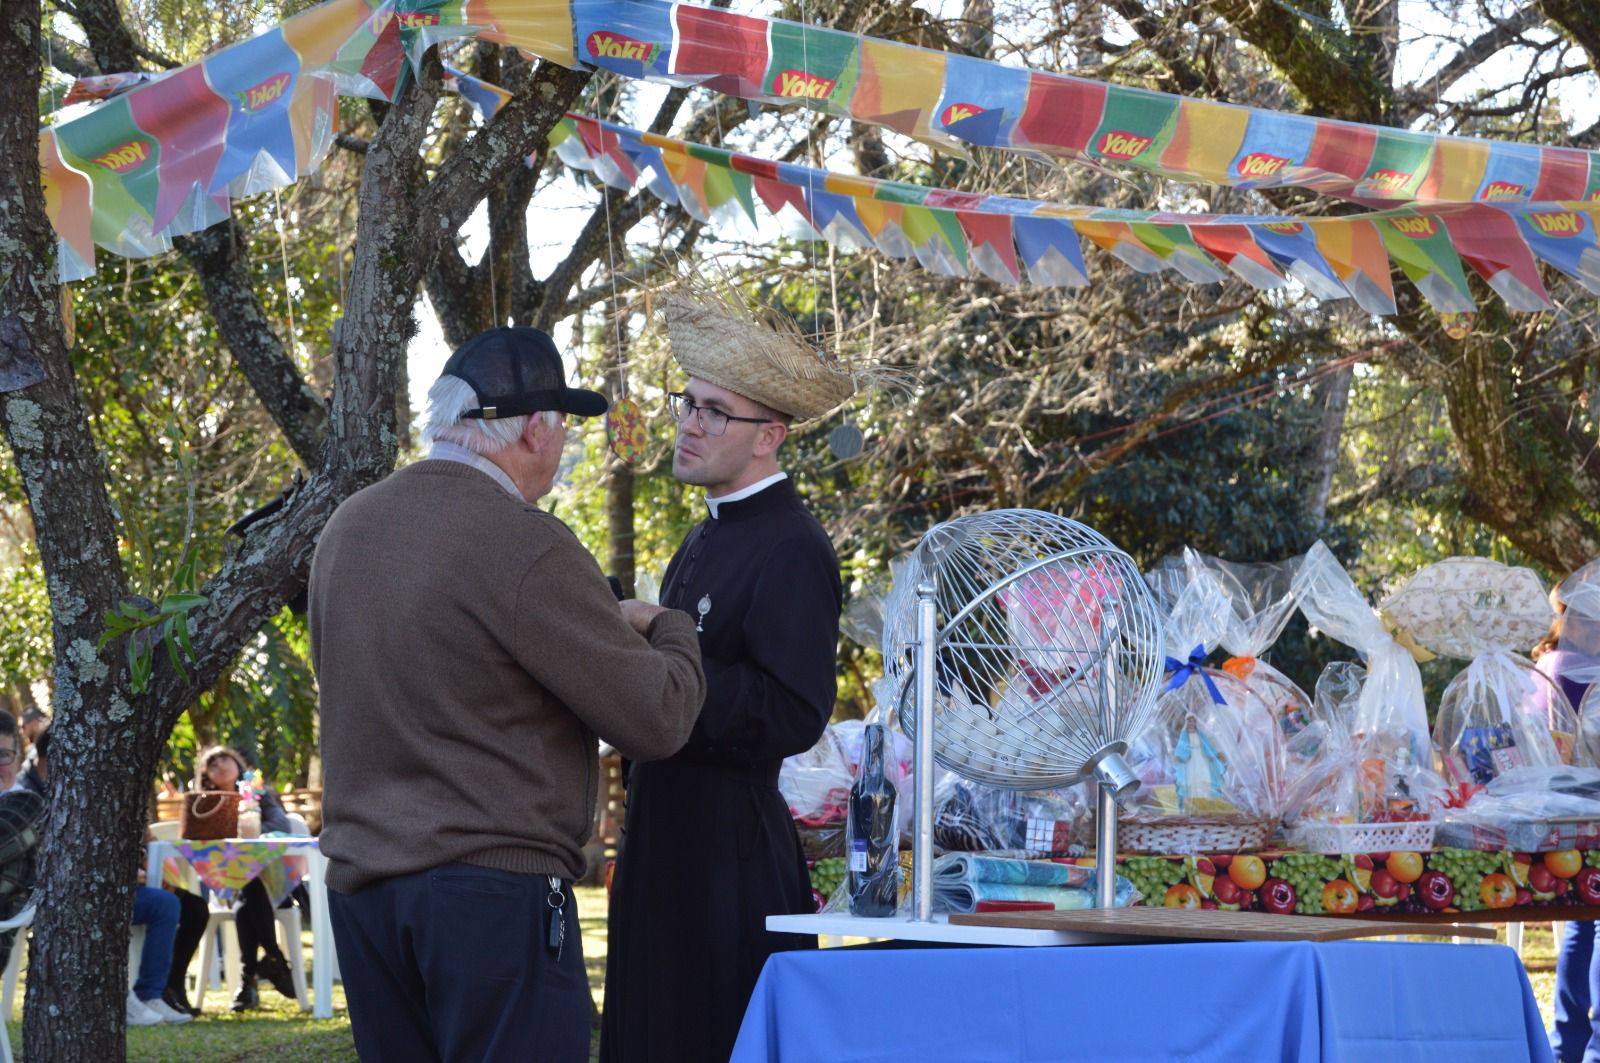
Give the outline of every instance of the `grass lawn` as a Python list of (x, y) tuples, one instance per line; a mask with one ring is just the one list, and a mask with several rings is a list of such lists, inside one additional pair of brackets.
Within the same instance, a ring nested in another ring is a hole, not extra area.
[[(357, 1059), (341, 984), (333, 984), (333, 1018), (317, 1020), (261, 982), (262, 1010), (236, 1016), (228, 1011), (230, 999), (222, 988), (206, 993), (202, 1016), (185, 1025), (129, 1029), (127, 1037), (129, 1063), (355, 1063)], [(603, 889), (579, 887), (576, 891), (583, 928), (583, 946), (589, 980), (598, 1007), (602, 1000), (606, 942), (606, 900)], [(20, 1023), (27, 969), (25, 959), (17, 991), (17, 1005), (7, 1029), (16, 1059), (23, 1059)], [(308, 958), (312, 953), (311, 935), (307, 930), (302, 936)], [(592, 1054), (597, 1053), (599, 1026), (595, 1026)]]
[[(129, 1029), (128, 1038), (129, 1063), (353, 1063), (357, 1060), (341, 985), (334, 984), (334, 1017), (317, 1021), (267, 987), (262, 987), (262, 1010), (238, 1017), (229, 1013), (226, 992), (216, 989), (206, 995), (203, 1016), (184, 1026)], [(576, 890), (583, 930), (583, 949), (591, 989), (597, 1009), (603, 1004), (603, 983), (607, 938), (606, 901), (603, 889), (581, 887)], [(1551, 1023), (1554, 986), (1555, 947), (1548, 924), (1529, 923), (1526, 928), (1522, 954), (1547, 1029)], [(18, 1009), (7, 1029), (16, 1057), (21, 1060), (20, 1005), (23, 990), (19, 984)], [(598, 1026), (592, 1039), (591, 1060), (598, 1059)], [(304, 936), (306, 953), (312, 951), (309, 931)], [(1503, 928), (1499, 940), (1506, 941)]]

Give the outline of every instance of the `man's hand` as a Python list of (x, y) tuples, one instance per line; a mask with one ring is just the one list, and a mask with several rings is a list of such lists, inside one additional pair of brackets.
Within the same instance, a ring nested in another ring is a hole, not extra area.
[(646, 633), (650, 624), (655, 617), (666, 611), (663, 607), (647, 603), (637, 599), (623, 599), (619, 603), (623, 617), (633, 629), (642, 635)]

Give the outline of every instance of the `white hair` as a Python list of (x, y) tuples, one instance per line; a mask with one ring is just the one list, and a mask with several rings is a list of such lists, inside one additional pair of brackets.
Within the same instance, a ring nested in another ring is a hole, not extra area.
[[(530, 414), (493, 419), (463, 418), (462, 414), (480, 407), (480, 400), (471, 386), (457, 377), (443, 374), (429, 389), (427, 414), (422, 436), (425, 446), (437, 440), (457, 444), (480, 454), (491, 455), (515, 444), (525, 429)], [(541, 411), (546, 427), (556, 428), (560, 419), (558, 411)]]

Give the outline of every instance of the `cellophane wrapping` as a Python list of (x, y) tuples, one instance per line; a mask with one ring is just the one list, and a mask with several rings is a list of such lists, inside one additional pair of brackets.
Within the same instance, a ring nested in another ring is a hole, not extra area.
[(1277, 818), (1282, 795), (1283, 769), (1282, 737), (1271, 706), (1261, 691), (1226, 672), (1198, 667), (1212, 649), (1219, 645), (1233, 618), (1229, 600), (1217, 578), (1207, 570), (1189, 572), (1163, 628), (1169, 671), (1168, 682), (1144, 731), (1130, 737), (1130, 762), (1143, 784), (1133, 799), (1122, 806), (1124, 818), (1153, 821), (1182, 818), (1227, 821), (1271, 821)]
[(1393, 636), (1328, 547), (1319, 540), (1308, 552), (1293, 580), (1295, 599), (1310, 623), (1326, 635), (1359, 651), (1367, 669), (1350, 725), (1352, 734), (1358, 740), (1381, 734), (1408, 744), (1414, 764), (1426, 764), (1431, 757), (1431, 743), (1421, 676), (1416, 659)]
[(1540, 640), (1549, 629), (1554, 614), (1539, 577), (1530, 570), (1482, 558), (1450, 558), (1420, 570), (1381, 605), (1384, 616), (1432, 654), (1470, 659), (1468, 666), (1451, 680), (1441, 696), (1433, 736), (1434, 754), (1444, 778), (1455, 787), (1483, 785), (1514, 766), (1553, 767), (1572, 763), (1579, 730), (1575, 711), (1557, 685), (1519, 654)]

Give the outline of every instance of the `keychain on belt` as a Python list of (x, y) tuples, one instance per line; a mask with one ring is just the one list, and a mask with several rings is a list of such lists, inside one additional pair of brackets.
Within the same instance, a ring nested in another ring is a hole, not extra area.
[(549, 890), (547, 900), (550, 922), (547, 945), (559, 962), (564, 948), (564, 907), (566, 899), (560, 879), (554, 876), (548, 876)]

